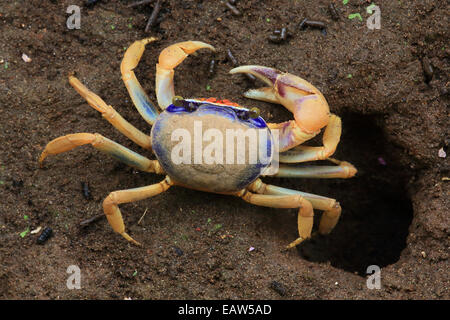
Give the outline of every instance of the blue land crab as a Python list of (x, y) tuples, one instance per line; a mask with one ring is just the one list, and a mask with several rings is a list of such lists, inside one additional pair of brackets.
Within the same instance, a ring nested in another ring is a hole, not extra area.
[[(291, 249), (312, 235), (314, 209), (323, 210), (318, 232), (324, 234), (330, 233), (340, 218), (341, 208), (338, 202), (334, 199), (262, 183), (260, 176), (265, 175), (270, 162), (237, 165), (233, 163), (218, 164), (178, 163), (171, 156), (175, 146), (171, 138), (173, 132), (182, 125), (186, 126), (188, 131), (195, 122), (201, 122), (205, 127), (214, 128), (222, 133), (231, 128), (244, 130), (250, 128), (267, 133), (266, 139), (257, 146), (264, 146), (273, 152), (273, 146), (277, 145), (278, 159), (281, 164), (273, 177), (330, 178), (351, 178), (358, 171), (350, 163), (330, 158), (339, 143), (341, 132), (341, 121), (339, 117), (330, 113), (327, 101), (319, 90), (302, 78), (267, 67), (254, 65), (242, 66), (232, 69), (230, 74), (249, 73), (267, 83), (268, 87), (246, 91), (245, 97), (283, 105), (293, 114), (294, 120), (278, 123), (266, 123), (256, 110), (245, 108), (227, 100), (207, 99), (184, 99), (175, 95), (173, 82), (174, 70), (188, 55), (199, 49), (216, 50), (211, 45), (198, 41), (187, 41), (170, 45), (161, 52), (156, 69), (156, 95), (158, 104), (162, 112), (152, 103), (138, 81), (133, 70), (137, 66), (147, 44), (153, 42), (156, 38), (148, 38), (134, 42), (127, 50), (121, 64), (122, 78), (135, 106), (140, 114), (152, 127), (151, 134), (147, 135), (129, 123), (99, 97), (88, 89), (74, 76), (69, 76), (69, 82), (82, 97), (119, 131), (143, 148), (153, 151), (157, 160), (151, 160), (97, 133), (79, 133), (66, 135), (55, 139), (47, 144), (39, 159), (41, 166), (47, 156), (64, 152), (89, 143), (95, 148), (139, 170), (167, 175), (160, 183), (134, 189), (115, 191), (109, 194), (103, 202), (103, 209), (112, 228), (130, 242), (141, 245), (126, 233), (122, 216), (118, 205), (140, 200), (157, 195), (176, 185), (199, 190), (237, 196), (252, 204), (278, 208), (298, 208), (298, 227), (299, 237), (286, 247)], [(299, 167), (289, 164), (327, 159), (336, 165)], [(323, 146), (313, 147), (301, 144), (319, 134), (324, 127)], [(278, 132), (276, 139), (271, 133)]]

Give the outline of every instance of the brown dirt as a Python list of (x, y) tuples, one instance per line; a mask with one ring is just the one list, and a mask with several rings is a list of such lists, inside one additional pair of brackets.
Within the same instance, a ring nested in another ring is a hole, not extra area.
[[(104, 218), (84, 229), (79, 227), (80, 221), (101, 213), (101, 203), (108, 192), (156, 183), (161, 177), (134, 171), (87, 146), (49, 159), (44, 169), (39, 169), (36, 160), (48, 141), (59, 136), (76, 132), (98, 132), (134, 150), (144, 153), (103, 120), (68, 84), (67, 74), (74, 71), (83, 83), (101, 96), (128, 120), (142, 130), (150, 131), (131, 103), (121, 79), (119, 68), (124, 49), (135, 40), (148, 36), (143, 30), (152, 7), (126, 8), (127, 1), (103, 1), (89, 9), (82, 7), (81, 30), (67, 30), (65, 9), (71, 4), (83, 5), (83, 1), (2, 1), (0, 5), (0, 162), (0, 298), (53, 299), (57, 298), (154, 299), (449, 299), (449, 183), (442, 178), (449, 176), (449, 160), (438, 156), (440, 147), (449, 152), (448, 99), (449, 50), (448, 41), (448, 1), (377, 1), (381, 8), (382, 20), (381, 30), (369, 30), (366, 25), (368, 1), (335, 2), (342, 18), (333, 22), (327, 9), (329, 1), (280, 0), (273, 6), (270, 1), (240, 0), (237, 5), (244, 15), (234, 17), (221, 1), (165, 1), (161, 13), (163, 21), (150, 32), (162, 40), (148, 46), (137, 70), (138, 77), (154, 101), (155, 64), (159, 53), (167, 45), (183, 40), (200, 40), (213, 44), (218, 50), (216, 76), (208, 78), (209, 53), (202, 52), (186, 60), (176, 71), (176, 93), (186, 97), (217, 97), (231, 99), (248, 107), (258, 106), (266, 120), (273, 122), (289, 119), (290, 114), (279, 106), (247, 100), (241, 94), (245, 89), (256, 86), (243, 77), (227, 75), (232, 66), (226, 58), (226, 49), (230, 48), (241, 63), (272, 66), (300, 76), (315, 84), (325, 95), (333, 112), (343, 118), (343, 136), (335, 157), (352, 162), (359, 170), (358, 176), (349, 180), (323, 180), (267, 179), (272, 183), (339, 199), (343, 209), (341, 220), (331, 235), (312, 239), (295, 250), (280, 252), (282, 248), (296, 237), (296, 211), (255, 207), (235, 198), (174, 188), (155, 198), (121, 206), (129, 233), (146, 245), (141, 248), (129, 244), (112, 231)], [(43, 245), (36, 244), (37, 235), (18, 236), (21, 231), (49, 225), (56, 234)], [(381, 291), (366, 288), (366, 268), (373, 264), (381, 266)], [(79, 265), (82, 275), (81, 290), (67, 290), (68, 265)], [(297, 25), (304, 17), (325, 21), (328, 26), (326, 35), (315, 29), (298, 30)], [(285, 44), (272, 44), (267, 39), (273, 28), (287, 26), (292, 34)], [(426, 55), (434, 69), (433, 79), (426, 84), (421, 62)], [(94, 200), (84, 200), (80, 184), (83, 180), (89, 183)], [(270, 287), (273, 280), (281, 283), (287, 291), (283, 297)], [(360, 12), (364, 21), (346, 19), (353, 12)], [(27, 64), (20, 58), (25, 52), (33, 61)], [(147, 214), (139, 225), (139, 219), (147, 208)], [(378, 157), (385, 159), (386, 165), (379, 164)]]

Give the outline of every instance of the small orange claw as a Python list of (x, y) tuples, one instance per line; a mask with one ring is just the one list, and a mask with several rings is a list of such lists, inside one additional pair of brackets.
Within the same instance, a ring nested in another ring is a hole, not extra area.
[(210, 50), (215, 51), (214, 47), (206, 43), (199, 41), (186, 41), (171, 45), (161, 51), (159, 58), (159, 65), (164, 68), (169, 70), (173, 69), (177, 66), (190, 54), (200, 49), (205, 48)]
[(174, 68), (180, 64), (190, 54), (200, 49), (204, 48), (215, 51), (214, 47), (206, 43), (199, 41), (186, 41), (171, 45), (160, 52), (159, 62), (156, 66), (156, 85), (155, 90), (159, 106), (164, 109), (172, 103), (172, 100), (175, 95), (174, 90), (173, 78), (174, 76)]

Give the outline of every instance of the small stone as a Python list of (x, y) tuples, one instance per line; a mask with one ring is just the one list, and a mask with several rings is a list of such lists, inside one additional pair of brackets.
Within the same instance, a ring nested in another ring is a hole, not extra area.
[(384, 166), (388, 165), (387, 164), (385, 160), (381, 157), (377, 157), (379, 158), (377, 159), (379, 163), (380, 164)]
[(446, 158), (447, 154), (446, 156), (446, 153), (443, 148), (440, 148), (438, 152), (438, 156), (441, 158)]
[(173, 246), (174, 251), (177, 255), (178, 256), (182, 256), (184, 253), (179, 247), (175, 246)]
[(426, 258), (426, 252), (424, 251), (422, 251), (421, 254), (423, 258)]
[(39, 227), (38, 227), (30, 232), (30, 234), (34, 234), (39, 233), (42, 228), (40, 225)]
[(270, 288), (277, 292), (279, 295), (284, 296), (286, 295), (287, 291), (283, 284), (279, 282), (276, 281), (272, 281), (270, 284)]
[(24, 53), (23, 52), (22, 57), (23, 61), (27, 63), (31, 62), (32, 60), (33, 59), (29, 58), (29, 56)]

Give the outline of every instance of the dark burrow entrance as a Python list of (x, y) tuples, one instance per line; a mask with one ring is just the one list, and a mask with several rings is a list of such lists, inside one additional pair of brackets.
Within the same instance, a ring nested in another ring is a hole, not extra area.
[(299, 254), (306, 260), (314, 262), (330, 262), (332, 266), (364, 276), (369, 265), (376, 265), (383, 267), (397, 262), (402, 251), (406, 246), (406, 239), (413, 214), (412, 205), (407, 193), (406, 186), (412, 173), (410, 167), (402, 167), (398, 161), (398, 154), (403, 151), (385, 139), (384, 135), (377, 122), (383, 119), (376, 116), (365, 116), (357, 114), (347, 114), (342, 116), (343, 122), (343, 134), (340, 145), (335, 155), (339, 159), (345, 160), (354, 164), (359, 171), (356, 177), (346, 180), (310, 181), (318, 186), (314, 189), (323, 188), (329, 189), (329, 194), (335, 194), (343, 209), (339, 223), (330, 235), (316, 237), (298, 247)]

